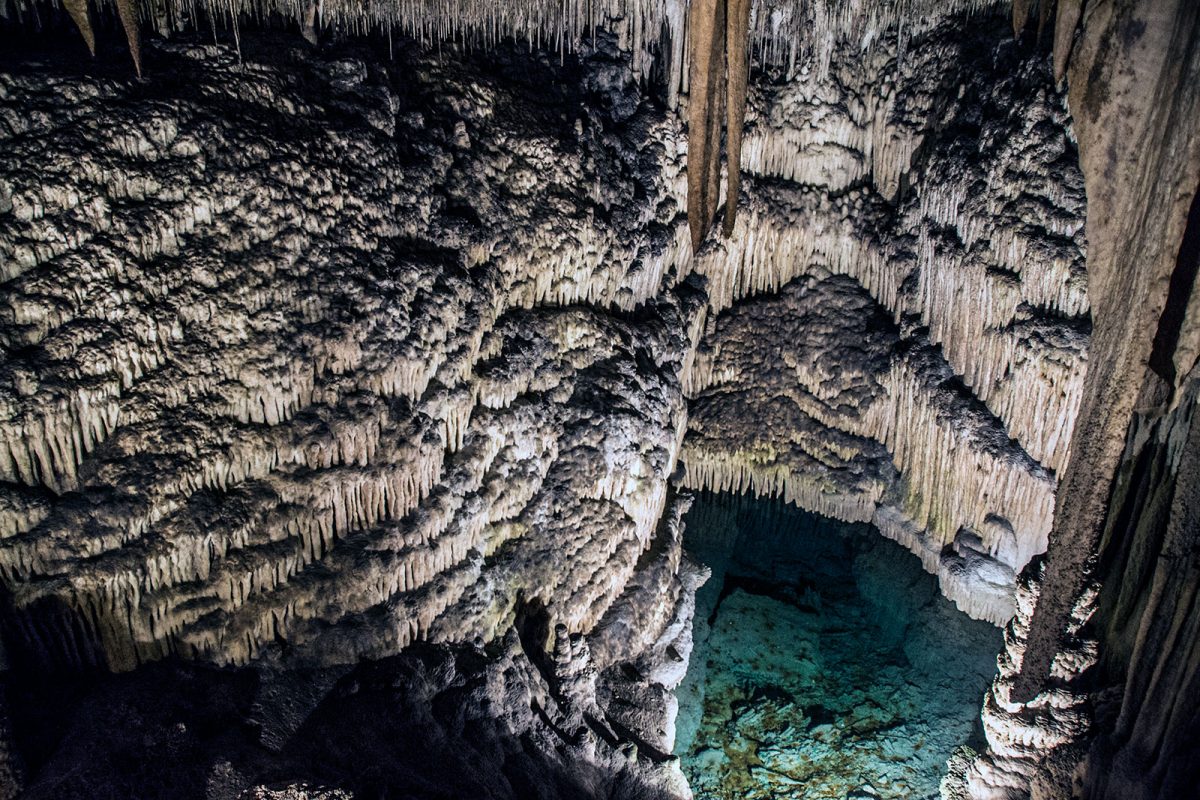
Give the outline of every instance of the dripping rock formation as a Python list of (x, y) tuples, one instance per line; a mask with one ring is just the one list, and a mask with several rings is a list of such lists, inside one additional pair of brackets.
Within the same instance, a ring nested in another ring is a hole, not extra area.
[[(1038, 4), (953, 0), (866, 4), (837, 0), (489, 0), (224, 4), (7, 0), (0, 16), (0, 798), (259, 797), (683, 798), (706, 795), (672, 753), (704, 565), (683, 549), (684, 515), (695, 491), (753, 493), (848, 523), (867, 523), (915, 555), (946, 598), (971, 617), (1005, 629), (997, 671), (977, 706), (986, 746), (953, 754), (940, 785), (943, 798), (1179, 798), (1197, 783), (1197, 679), (1195, 452), (1197, 329), (1192, 292), (1200, 259), (1200, 11), (1186, 0), (1063, 0)], [(721, 237), (708, 229), (724, 204)]]

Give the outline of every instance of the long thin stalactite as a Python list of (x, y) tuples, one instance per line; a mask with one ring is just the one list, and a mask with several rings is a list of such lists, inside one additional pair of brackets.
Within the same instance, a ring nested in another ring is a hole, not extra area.
[(751, 0), (694, 0), (690, 8), (689, 22), (691, 59), (689, 84), (688, 215), (693, 251), (699, 250), (720, 204), (721, 121), (724, 116), (727, 150), (727, 197), (723, 233), (727, 237), (733, 232), (740, 184), (740, 155), (747, 94), (748, 52)]

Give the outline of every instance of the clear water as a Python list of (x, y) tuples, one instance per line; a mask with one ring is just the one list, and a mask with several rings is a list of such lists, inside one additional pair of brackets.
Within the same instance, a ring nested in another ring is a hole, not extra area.
[(685, 542), (691, 555), (711, 567), (713, 576), (698, 594), (694, 649), (687, 678), (681, 688), (676, 750), (698, 800), (893, 798), (936, 798), (947, 759), (960, 747), (979, 743), (979, 708), (1003, 641), (999, 628), (967, 618), (937, 592), (935, 579), (923, 571), (917, 558), (866, 525), (848, 525), (772, 501), (702, 494), (689, 514)]

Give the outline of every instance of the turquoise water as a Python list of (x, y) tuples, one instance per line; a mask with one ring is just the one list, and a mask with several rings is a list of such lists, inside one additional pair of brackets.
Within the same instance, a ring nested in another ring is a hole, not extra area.
[(999, 628), (967, 618), (937, 592), (935, 579), (923, 571), (917, 558), (866, 525), (846, 525), (772, 501), (702, 494), (689, 514), (685, 543), (692, 555), (712, 568), (713, 576), (698, 594), (693, 655), (680, 695), (676, 750), (698, 800), (768, 799), (936, 798), (947, 760), (958, 747), (979, 743), (979, 709), (1003, 642)]

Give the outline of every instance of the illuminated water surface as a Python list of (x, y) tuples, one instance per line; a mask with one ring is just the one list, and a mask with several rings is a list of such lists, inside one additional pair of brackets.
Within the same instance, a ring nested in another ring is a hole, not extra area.
[(917, 558), (867, 525), (848, 525), (773, 502), (702, 494), (689, 514), (686, 541), (690, 554), (710, 567), (714, 575), (700, 591), (694, 631), (696, 643), (687, 679), (681, 687), (676, 751), (698, 799), (936, 798), (947, 759), (960, 747), (980, 745), (979, 708), (1003, 641), (999, 628), (970, 619), (937, 593), (935, 578), (924, 572)]

